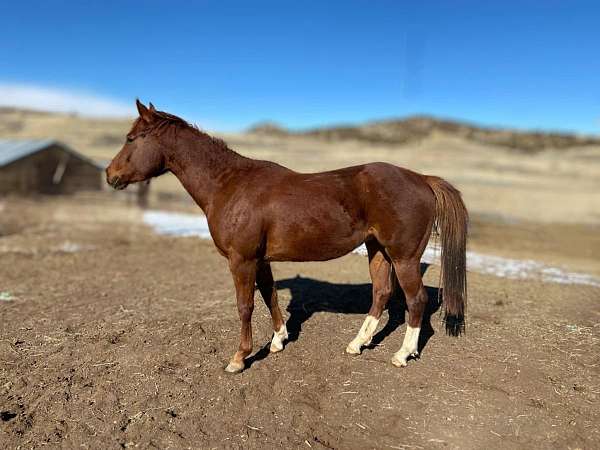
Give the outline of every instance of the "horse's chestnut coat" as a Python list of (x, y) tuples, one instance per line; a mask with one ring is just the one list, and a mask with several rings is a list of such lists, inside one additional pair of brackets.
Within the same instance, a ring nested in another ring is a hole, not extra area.
[(234, 373), (244, 369), (244, 360), (252, 351), (251, 319), (254, 306), (254, 291), (257, 286), (271, 313), (274, 332), (271, 351), (281, 351), (288, 334), (278, 304), (270, 263), (274, 261), (305, 261), (328, 260), (347, 254), (362, 243), (366, 244), (373, 287), (373, 304), (362, 328), (348, 347), (348, 353), (356, 354), (371, 340), (383, 310), (392, 293), (394, 275), (404, 292), (409, 313), (408, 327), (403, 346), (392, 358), (394, 365), (403, 366), (411, 355), (417, 355), (420, 325), (427, 299), (420, 272), (420, 259), (435, 225), (440, 235), (442, 247), (442, 279), (447, 331), (456, 336), (463, 330), (466, 299), (466, 281), (465, 258), (468, 215), (458, 191), (441, 178), (424, 175), (386, 163), (372, 163), (325, 172), (306, 174), (296, 172), (272, 162), (246, 158), (229, 149), (225, 143), (202, 132), (175, 116), (137, 102), (139, 114), (122, 149), (107, 168), (107, 182), (116, 189), (157, 176), (169, 171), (177, 177), (206, 215), (212, 238), (219, 252), (228, 259), (236, 290), (238, 310), (242, 326), (240, 345), (226, 370)]

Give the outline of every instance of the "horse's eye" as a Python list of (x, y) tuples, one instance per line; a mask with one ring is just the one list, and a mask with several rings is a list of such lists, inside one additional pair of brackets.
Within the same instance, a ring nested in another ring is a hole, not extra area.
[(134, 141), (134, 138), (130, 136), (127, 136), (126, 139), (127, 142), (130, 143)]

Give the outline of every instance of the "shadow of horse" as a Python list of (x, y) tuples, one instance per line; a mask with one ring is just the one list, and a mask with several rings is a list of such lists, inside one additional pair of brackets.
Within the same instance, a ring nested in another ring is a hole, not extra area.
[[(289, 316), (286, 324), (289, 336), (287, 343), (297, 341), (302, 331), (302, 325), (316, 312), (326, 312), (346, 314), (367, 314), (372, 304), (372, 283), (352, 284), (331, 283), (324, 281), (297, 276), (275, 282), (277, 289), (289, 289), (291, 293), (291, 299), (287, 308)], [(372, 349), (380, 343), (400, 326), (405, 323), (406, 303), (402, 290), (394, 277), (394, 293), (387, 304), (388, 316), (388, 321), (382, 329), (374, 335), (371, 343), (366, 349)], [(441, 289), (426, 286), (428, 304), (424, 313), (418, 348), (421, 354), (429, 339), (435, 334), (431, 323), (431, 316), (440, 309)], [(268, 356), (270, 343), (267, 343), (263, 348), (246, 360), (248, 368), (253, 363)], [(428, 265), (421, 263), (421, 269), (422, 275), (426, 272)]]

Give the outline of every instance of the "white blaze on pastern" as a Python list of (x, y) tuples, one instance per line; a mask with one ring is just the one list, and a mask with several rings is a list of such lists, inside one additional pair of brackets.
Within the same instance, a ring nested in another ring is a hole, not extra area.
[(398, 367), (405, 367), (407, 364), (407, 359), (411, 356), (415, 357), (418, 356), (418, 343), (420, 331), (420, 327), (414, 328), (408, 325), (402, 347), (399, 351), (395, 353), (392, 359), (392, 364)]
[(284, 347), (284, 341), (288, 339), (288, 334), (287, 329), (284, 323), (279, 330), (275, 331), (271, 342), (270, 351), (274, 353), (281, 351)]
[(346, 348), (346, 353), (355, 355), (360, 354), (362, 346), (369, 345), (377, 327), (379, 320), (373, 316), (367, 314), (367, 316), (357, 335)]

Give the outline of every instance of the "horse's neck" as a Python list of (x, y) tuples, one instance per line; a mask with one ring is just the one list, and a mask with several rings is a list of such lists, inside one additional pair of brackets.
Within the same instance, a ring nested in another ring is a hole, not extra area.
[(215, 195), (222, 190), (225, 184), (235, 178), (235, 174), (240, 171), (252, 161), (230, 150), (223, 144), (218, 143), (208, 136), (196, 135), (188, 132), (178, 140), (174, 147), (169, 153), (167, 160), (168, 167), (180, 181), (186, 190), (208, 217)]

